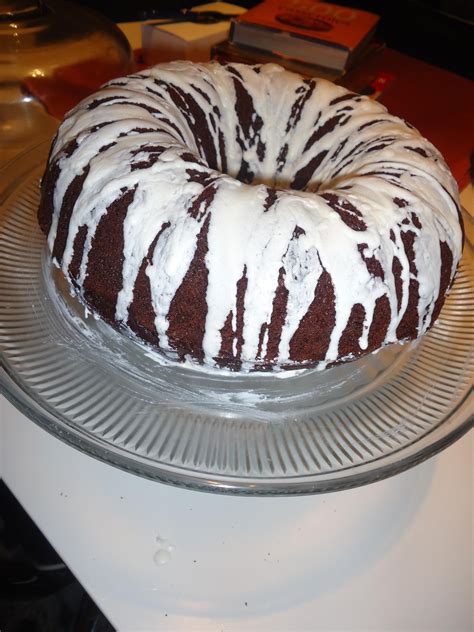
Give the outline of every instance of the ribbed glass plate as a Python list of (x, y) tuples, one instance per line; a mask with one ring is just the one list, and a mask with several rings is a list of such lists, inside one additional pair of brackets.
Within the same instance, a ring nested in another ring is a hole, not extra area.
[(444, 448), (467, 430), (473, 418), (474, 337), (473, 244), (468, 239), (457, 279), (436, 326), (421, 341), (403, 346), (392, 346), (367, 358), (322, 372), (307, 371), (293, 377), (214, 375), (179, 366), (162, 365), (150, 351), (90, 316), (69, 295), (60, 274), (49, 265), (45, 240), (36, 223), (40, 178), (47, 150), (43, 144), (28, 152), (3, 170), (0, 197), (0, 340), (5, 394), (30, 418), (61, 439), (87, 453), (132, 472), (169, 483), (211, 491), (256, 494), (285, 494), (314, 493), (364, 484), (400, 472)]

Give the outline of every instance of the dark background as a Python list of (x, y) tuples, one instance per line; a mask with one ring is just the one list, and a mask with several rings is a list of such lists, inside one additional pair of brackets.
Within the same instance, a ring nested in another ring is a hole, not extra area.
[[(373, 11), (381, 16), (378, 33), (388, 46), (438, 66), (442, 67), (469, 78), (473, 78), (474, 43), (474, 0), (373, 0), (338, 0), (337, 4)], [(132, 21), (157, 17), (182, 9), (202, 4), (207, 0), (114, 0), (79, 0), (79, 4), (87, 5), (99, 11), (114, 21)], [(234, 0), (235, 4), (250, 7), (259, 3), (251, 0)]]

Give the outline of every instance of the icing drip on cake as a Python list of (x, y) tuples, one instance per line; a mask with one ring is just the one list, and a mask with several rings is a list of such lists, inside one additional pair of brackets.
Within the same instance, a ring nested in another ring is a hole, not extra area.
[(94, 311), (113, 324), (130, 330), (170, 357), (238, 370), (323, 367), (356, 357), (396, 341), (416, 338), (434, 324), (463, 248), (456, 185), (438, 151), (403, 121), (388, 114), (383, 106), (323, 80), (305, 80), (274, 65), (258, 66), (203, 64), (174, 61), (109, 84), (68, 113), (54, 143), (44, 180), (39, 219), (55, 263), (61, 268), (75, 293)]

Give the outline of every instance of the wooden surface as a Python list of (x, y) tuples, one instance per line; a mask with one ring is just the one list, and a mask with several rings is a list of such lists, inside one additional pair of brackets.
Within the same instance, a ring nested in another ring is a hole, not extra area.
[(360, 91), (360, 86), (369, 86), (380, 73), (385, 73), (392, 77), (378, 99), (391, 113), (404, 119), (415, 127), (439, 149), (462, 190), (469, 183), (472, 157), (474, 150), (474, 82), (391, 49), (386, 48), (381, 55), (376, 55), (367, 60), (347, 77), (346, 87)]

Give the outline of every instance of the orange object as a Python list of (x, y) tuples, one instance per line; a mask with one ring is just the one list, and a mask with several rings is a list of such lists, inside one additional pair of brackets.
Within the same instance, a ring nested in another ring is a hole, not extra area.
[(267, 0), (232, 21), (231, 26), (230, 39), (234, 44), (266, 51), (295, 60), (338, 71), (349, 68), (367, 47), (374, 33), (379, 17), (372, 13), (334, 4), (309, 0)]
[(352, 50), (372, 31), (378, 22), (379, 16), (369, 12), (325, 2), (315, 2), (311, 0), (267, 0), (238, 17), (236, 22), (248, 23), (298, 35), (306, 39), (310, 38), (330, 43)]
[[(390, 113), (403, 118), (419, 130), (443, 155), (461, 190), (470, 182), (471, 158), (474, 151), (474, 82), (448, 71), (387, 48), (380, 57), (368, 60), (355, 70), (359, 84), (361, 75), (366, 77), (367, 84), (380, 91), (378, 100), (386, 106)], [(359, 86), (343, 81), (344, 86), (358, 90)], [(382, 76), (386, 78), (384, 86), (376, 79)]]
[(27, 77), (22, 84), (24, 92), (28, 93), (40, 100), (49, 114), (59, 119), (63, 118), (66, 112), (76, 105), (84, 98), (95, 91), (103, 84), (109, 80), (123, 75), (123, 67), (111, 63), (102, 59), (96, 59), (57, 68), (51, 77)]

